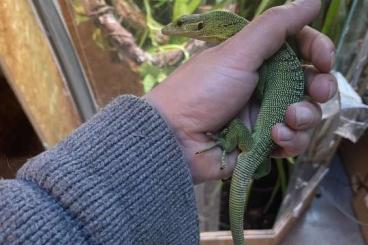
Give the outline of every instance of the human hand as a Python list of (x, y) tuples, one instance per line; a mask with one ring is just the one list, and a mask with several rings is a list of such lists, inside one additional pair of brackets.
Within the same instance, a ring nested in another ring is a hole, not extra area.
[(181, 145), (188, 163), (195, 183), (213, 179), (227, 178), (231, 175), (236, 161), (236, 153), (229, 155), (227, 168), (221, 170), (219, 166), (221, 155), (221, 149), (213, 150), (204, 154), (196, 155), (195, 152), (206, 148), (212, 143), (206, 135), (207, 132), (216, 132), (222, 129), (226, 123), (238, 115), (247, 115), (241, 117), (246, 121), (251, 121), (251, 117), (247, 111), (253, 111), (249, 101), (258, 81), (258, 75), (257, 71), (264, 61), (277, 51), (288, 36), (295, 36), (303, 59), (312, 64), (305, 67), (306, 83), (306, 92), (312, 100), (293, 104), (286, 110), (285, 123), (275, 125), (272, 130), (272, 138), (279, 147), (275, 150), (274, 155), (279, 156), (294, 156), (304, 151), (308, 145), (310, 137), (307, 131), (320, 122), (321, 118), (321, 112), (319, 106), (314, 102), (326, 102), (336, 93), (337, 87), (334, 77), (329, 73), (334, 61), (334, 45), (327, 37), (315, 30), (305, 25), (311, 22), (318, 14), (320, 6), (320, 0), (299, 0), (287, 5), (270, 9), (264, 14), (250, 23), (232, 38), (215, 47), (209, 49), (197, 55), (179, 68), (161, 84), (145, 95), (145, 99), (156, 107), (174, 130)]

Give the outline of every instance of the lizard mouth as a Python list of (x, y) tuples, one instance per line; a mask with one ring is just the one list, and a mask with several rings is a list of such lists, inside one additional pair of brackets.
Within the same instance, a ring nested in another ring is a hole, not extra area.
[(162, 34), (172, 36), (182, 36), (191, 37), (191, 34), (194, 32), (179, 27), (173, 23), (170, 23), (162, 28), (161, 31)]
[(176, 29), (178, 28), (174, 26), (173, 23), (171, 23), (167, 25), (162, 28), (161, 33), (165, 35), (179, 35), (179, 31), (181, 33), (183, 32)]
[(168, 35), (169, 33), (170, 26), (172, 24), (168, 24), (170, 25), (164, 26), (161, 30), (161, 33), (165, 35)]

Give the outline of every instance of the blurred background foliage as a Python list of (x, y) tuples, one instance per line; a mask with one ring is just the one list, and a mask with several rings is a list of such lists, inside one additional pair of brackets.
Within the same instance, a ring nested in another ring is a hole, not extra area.
[[(250, 20), (261, 14), (269, 8), (291, 2), (291, 0), (110, 0), (104, 2), (109, 6), (116, 9), (115, 13), (121, 21), (121, 25), (134, 35), (135, 41), (139, 47), (151, 55), (155, 55), (176, 50), (181, 50), (186, 58), (182, 61), (189, 59), (189, 54), (186, 49), (188, 39), (179, 37), (168, 37), (161, 34), (160, 30), (166, 24), (176, 19), (181, 15), (205, 12), (218, 9), (224, 9), (235, 12), (240, 15)], [(329, 36), (337, 45), (350, 9), (354, 1), (359, 2), (358, 0), (322, 0), (322, 8), (319, 17), (310, 25)], [(145, 92), (147, 92), (164, 79), (175, 67), (170, 64), (158, 66), (149, 62), (140, 65), (139, 71), (144, 87)], [(76, 24), (89, 20), (83, 11), (83, 0), (71, 0), (76, 16)], [(100, 29), (96, 27), (96, 30), (92, 37), (100, 48), (107, 48), (108, 45)], [(121, 17), (121, 12), (125, 15)]]
[[(168, 23), (185, 14), (199, 13), (217, 9), (225, 9), (233, 11), (250, 20), (261, 14), (269, 8), (289, 2), (291, 0), (195, 0), (135, 0), (127, 0), (131, 5), (135, 5), (145, 13), (146, 21), (146, 29), (142, 32), (136, 33), (136, 40), (138, 40), (141, 47), (151, 53), (163, 52), (178, 49), (185, 51), (185, 44), (189, 41), (185, 38), (179, 38), (175, 37), (165, 38), (161, 38), (160, 30), (163, 25)], [(346, 19), (353, 0), (322, 0), (322, 8), (320, 16), (310, 25), (329, 36), (337, 46)], [(163, 80), (174, 68), (158, 68), (148, 64), (144, 64), (140, 69), (140, 73), (146, 92), (148, 91), (159, 82)]]

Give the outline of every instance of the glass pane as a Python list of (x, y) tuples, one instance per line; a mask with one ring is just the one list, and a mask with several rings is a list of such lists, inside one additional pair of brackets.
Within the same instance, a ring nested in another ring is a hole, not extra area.
[(78, 55), (90, 84), (97, 106), (101, 107), (105, 105), (115, 97), (122, 94), (133, 94), (139, 96), (143, 94), (143, 87), (139, 79), (138, 73), (132, 70), (128, 60), (123, 57), (118, 57), (118, 52), (106, 43), (100, 28), (94, 22), (93, 18), (89, 18), (84, 10), (83, 1), (66, 0), (58, 0), (59, 7), (69, 31), (72, 42)]

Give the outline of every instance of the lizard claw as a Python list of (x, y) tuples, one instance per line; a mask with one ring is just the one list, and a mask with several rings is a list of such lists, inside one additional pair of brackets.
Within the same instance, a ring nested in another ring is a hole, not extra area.
[(218, 142), (213, 145), (203, 150), (196, 152), (195, 155), (201, 154), (208, 151), (213, 149), (214, 148), (219, 146), (221, 144)]

